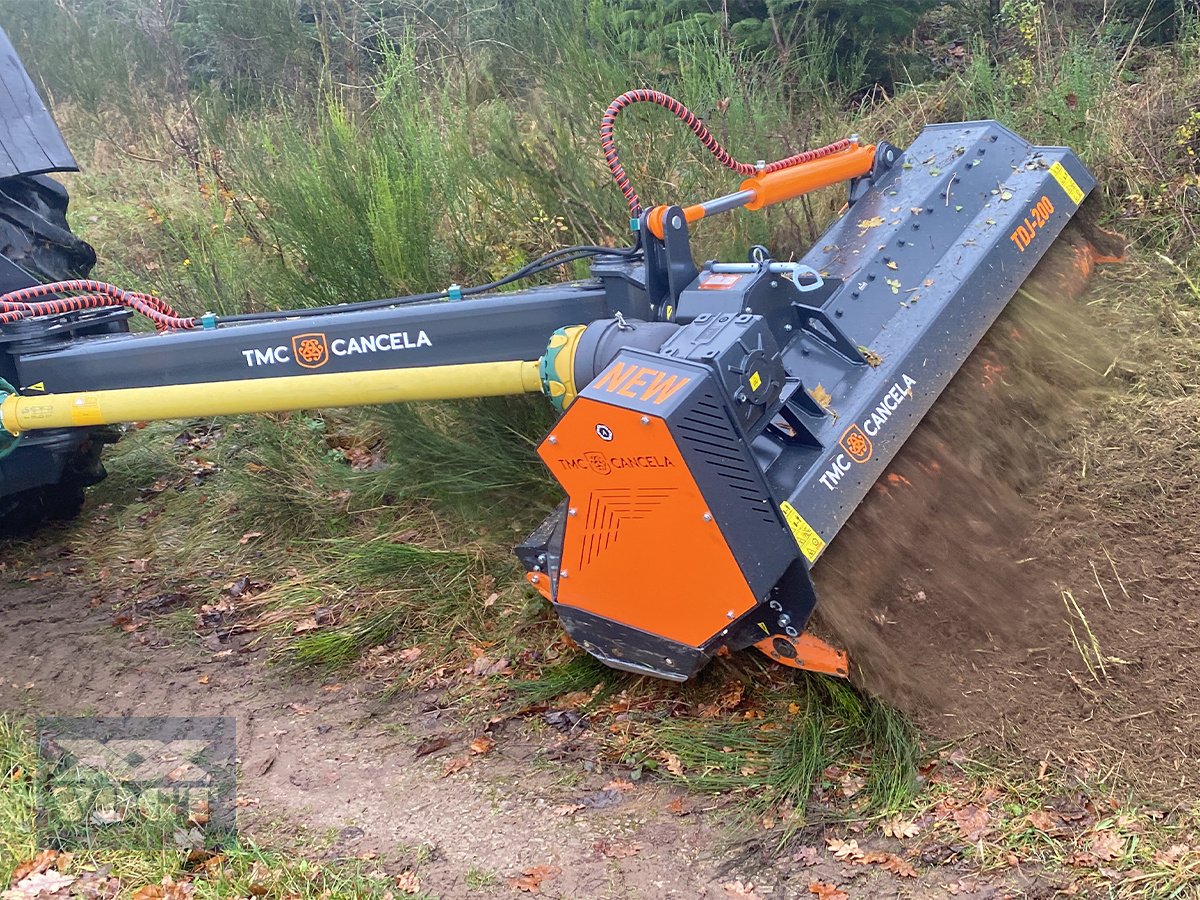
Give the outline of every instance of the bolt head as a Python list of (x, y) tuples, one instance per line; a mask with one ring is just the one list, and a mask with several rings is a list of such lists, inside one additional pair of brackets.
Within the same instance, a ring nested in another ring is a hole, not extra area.
[(572, 516), (576, 516), (577, 512), (576, 508), (569, 508), (568, 511), (568, 515), (574, 517)]
[(556, 436), (553, 435), (549, 436), (548, 441), (551, 444), (557, 444), (558, 440)]
[(564, 579), (568, 577), (570, 573), (566, 570), (561, 570), (560, 573), (560, 578)]
[(701, 518), (706, 522), (711, 522), (713, 518), (711, 512), (705, 512)]
[(642, 416), (640, 419), (641, 424), (646, 425), (650, 424), (650, 420), (648, 416)]
[(734, 610), (730, 610), (726, 612), (726, 617), (731, 620), (735, 618), (735, 614)]
[(671, 223), (672, 227), (677, 230), (681, 229), (683, 225), (683, 221), (681, 217), (676, 215), (672, 217)]
[(536, 584), (540, 582), (540, 575), (535, 574), (530, 579), (531, 583)]

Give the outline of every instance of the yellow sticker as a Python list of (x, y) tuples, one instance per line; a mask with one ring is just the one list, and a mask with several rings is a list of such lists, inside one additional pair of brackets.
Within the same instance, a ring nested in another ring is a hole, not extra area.
[(762, 383), (762, 379), (758, 371), (754, 371), (751, 375), (748, 381), (750, 386), (753, 391), (757, 391)]
[(103, 419), (99, 407), (99, 400), (92, 396), (83, 395), (76, 398), (70, 408), (70, 415), (73, 424), (81, 426), (86, 425), (96, 425), (103, 424)]
[(784, 501), (780, 507), (784, 517), (803, 555), (810, 563), (814, 563), (826, 546), (826, 542), (809, 524), (788, 501)]
[(26, 388), (31, 391), (36, 391), (45, 392), (45, 387), (44, 382), (40, 382), (30, 385)]
[(1056, 162), (1050, 166), (1049, 171), (1071, 200), (1077, 205), (1081, 203), (1085, 195), (1081, 188), (1067, 171), (1061, 162)]

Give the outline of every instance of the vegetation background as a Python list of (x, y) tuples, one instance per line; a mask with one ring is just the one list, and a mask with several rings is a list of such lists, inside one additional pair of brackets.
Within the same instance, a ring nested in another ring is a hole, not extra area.
[[(74, 226), (100, 253), (99, 276), (130, 288), (156, 292), (190, 314), (286, 308), (413, 293), (493, 280), (558, 245), (627, 242), (627, 214), (598, 151), (598, 120), (608, 101), (630, 87), (660, 88), (689, 104), (738, 158), (778, 157), (855, 132), (905, 145), (928, 122), (994, 117), (1036, 143), (1071, 145), (1097, 175), (1109, 214), (1142, 254), (1200, 304), (1200, 19), (1189, 0), (844, 0), (612, 0), (2, 0), (0, 19), (51, 104), (84, 171), (70, 178)], [(448, 680), (455, 672), (500, 662), (501, 685), (486, 696), (525, 704), (570, 691), (632, 692), (661, 720), (658, 690), (602, 670), (568, 644), (544, 604), (525, 589), (507, 552), (556, 500), (532, 448), (551, 418), (539, 401), (495, 400), (156, 425), (130, 431), (109, 457), (110, 476), (71, 540), (89, 546), (95, 577), (133, 596), (169, 590), (189, 599), (177, 622), (185, 635), (198, 616), (264, 632), (282, 665), (381, 671), (395, 688)], [(664, 758), (705, 765), (709, 788), (751, 792), (750, 810), (797, 810), (832, 759), (843, 760), (868, 781), (868, 806), (894, 810), (916, 785), (917, 738), (900, 716), (838, 683), (787, 679), (742, 660), (723, 663), (672, 703), (669, 722), (614, 738), (614, 755), (653, 768)], [(634, 184), (654, 202), (710, 197), (731, 183), (684, 130), (661, 111), (634, 109), (622, 117), (618, 139)], [(842, 199), (828, 192), (761, 214), (731, 214), (697, 230), (698, 254), (740, 259), (750, 244), (765, 243), (782, 256), (803, 252), (833, 217)], [(730, 690), (731, 677), (769, 716), (805, 712), (803, 729), (767, 731), (698, 715)], [(481, 690), (472, 680), (460, 689), (468, 708)], [(580, 278), (587, 270), (566, 267), (553, 278)]]

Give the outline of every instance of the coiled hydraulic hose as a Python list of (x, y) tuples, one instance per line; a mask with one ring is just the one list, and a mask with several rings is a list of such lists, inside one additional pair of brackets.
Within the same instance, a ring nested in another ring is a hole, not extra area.
[(704, 125), (702, 121), (677, 99), (659, 91), (643, 89), (635, 89), (626, 92), (612, 101), (601, 120), (600, 133), (602, 152), (617, 185), (627, 200), (631, 218), (640, 217), (642, 205), (619, 158), (614, 139), (614, 121), (625, 108), (637, 103), (652, 103), (668, 110), (687, 126), (721, 165), (745, 177), (774, 172), (821, 158), (851, 147), (851, 141), (844, 139), (818, 148), (797, 153), (761, 167), (735, 160)]
[[(85, 279), (77, 279), (38, 285), (0, 295), (0, 325), (33, 316), (54, 314), (121, 305), (129, 308), (149, 318), (159, 330), (187, 329), (196, 328), (200, 324), (196, 318), (180, 316), (174, 309), (158, 298), (148, 294), (127, 291), (107, 283)], [(41, 299), (57, 294), (71, 294), (48, 299)]]

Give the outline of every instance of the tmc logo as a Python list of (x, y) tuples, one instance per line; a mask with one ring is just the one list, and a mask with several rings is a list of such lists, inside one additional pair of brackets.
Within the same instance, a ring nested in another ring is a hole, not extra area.
[(839, 441), (840, 446), (855, 463), (865, 463), (871, 458), (873, 451), (872, 441), (856, 423), (845, 430)]
[(313, 369), (322, 367), (329, 361), (329, 348), (325, 333), (307, 333), (293, 336), (291, 340), (295, 360), (300, 366)]

